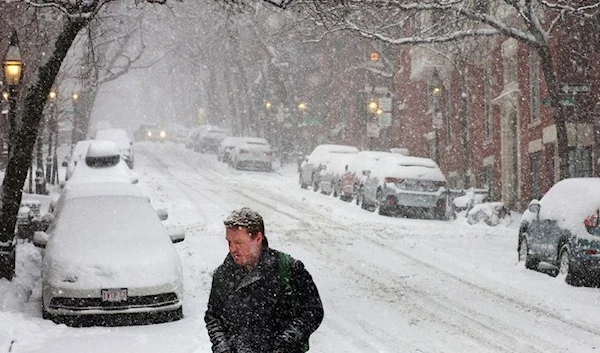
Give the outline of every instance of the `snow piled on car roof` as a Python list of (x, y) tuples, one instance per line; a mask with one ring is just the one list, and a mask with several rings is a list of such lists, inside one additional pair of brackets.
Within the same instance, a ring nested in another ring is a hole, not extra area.
[(600, 206), (600, 178), (570, 178), (559, 181), (541, 198), (540, 218), (545, 219), (556, 220), (559, 226), (569, 230), (580, 237), (598, 240), (598, 237), (590, 235), (587, 231), (584, 225), (584, 220), (596, 211)]

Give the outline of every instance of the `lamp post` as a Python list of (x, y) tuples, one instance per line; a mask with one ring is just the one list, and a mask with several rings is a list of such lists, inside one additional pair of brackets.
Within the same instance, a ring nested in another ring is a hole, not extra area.
[(58, 143), (53, 138), (56, 123), (54, 114), (55, 108), (55, 104), (57, 95), (53, 88), (49, 94), (49, 113), (47, 131), (48, 129), (48, 148), (46, 160), (46, 182), (49, 183), (54, 184), (54, 165), (57, 165), (54, 161), (53, 149), (56, 150), (56, 146), (52, 146)]
[(72, 129), (71, 140), (71, 146), (73, 147), (77, 142), (81, 140), (80, 135), (81, 137), (80, 130), (80, 124), (79, 120), (80, 120), (78, 109), (78, 103), (79, 95), (77, 92), (73, 92), (71, 96), (72, 100), (73, 112)]
[(13, 139), (16, 128), (17, 91), (18, 86), (21, 78), (23, 63), (21, 57), (20, 50), (18, 46), (18, 40), (16, 31), (13, 31), (3, 65), (4, 65), (5, 77), (8, 87), (9, 114), (8, 115), (10, 129), (9, 134), (9, 157), (13, 143)]
[[(15, 130), (16, 122), (17, 90), (21, 76), (23, 64), (18, 44), (17, 31), (13, 31), (3, 65), (5, 73), (5, 79), (8, 86), (9, 113), (8, 116), (10, 126), (9, 139), (9, 156), (11, 155)], [(4, 224), (0, 231), (0, 278), (6, 278), (10, 280), (14, 277), (15, 271), (15, 250), (13, 242), (14, 236), (14, 229), (9, 229)]]

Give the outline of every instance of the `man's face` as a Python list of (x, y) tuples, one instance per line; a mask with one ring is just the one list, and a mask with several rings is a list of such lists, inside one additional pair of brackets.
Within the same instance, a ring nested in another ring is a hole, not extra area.
[(236, 264), (250, 269), (254, 268), (257, 264), (260, 257), (262, 245), (262, 233), (259, 233), (252, 239), (246, 228), (242, 227), (226, 227), (226, 238), (228, 242), (229, 250)]

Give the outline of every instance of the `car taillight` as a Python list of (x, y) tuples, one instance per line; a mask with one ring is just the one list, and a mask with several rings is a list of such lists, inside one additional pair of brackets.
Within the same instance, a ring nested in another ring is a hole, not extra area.
[(239, 153), (242, 154), (250, 152), (249, 151), (245, 149), (240, 149)]
[(584, 221), (584, 223), (585, 227), (590, 228), (596, 228), (598, 227), (598, 223), (599, 215), (600, 210), (596, 210), (593, 214), (587, 217)]
[(387, 177), (385, 178), (384, 179), (385, 183), (389, 183), (400, 184), (404, 182), (404, 179), (399, 178)]
[(596, 255), (598, 254), (598, 250), (596, 249), (585, 249), (584, 252), (585, 255)]

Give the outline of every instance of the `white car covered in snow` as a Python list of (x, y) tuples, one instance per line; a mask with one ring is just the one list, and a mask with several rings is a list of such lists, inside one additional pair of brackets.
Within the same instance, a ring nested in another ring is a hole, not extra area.
[(113, 141), (117, 147), (118, 150), (128, 167), (132, 169), (134, 166), (134, 158), (133, 143), (129, 137), (125, 130), (117, 128), (109, 128), (107, 129), (103, 129), (97, 130), (95, 136), (95, 140), (106, 140)]
[(246, 168), (257, 168), (264, 169), (269, 171), (272, 170), (273, 154), (272, 149), (266, 139), (253, 137), (245, 137), (237, 141), (230, 153), (230, 163), (235, 169)]
[(420, 217), (442, 219), (446, 219), (446, 179), (437, 164), (432, 159), (406, 156), (399, 154), (392, 154), (382, 158), (375, 163), (367, 179), (364, 183), (362, 208), (373, 211), (379, 206), (379, 215), (415, 215)]
[(314, 191), (318, 190), (320, 186), (320, 173), (329, 161), (341, 155), (356, 154), (360, 151), (354, 146), (324, 144), (317, 146), (305, 160), (301, 163), (299, 177), (299, 181), (301, 188), (307, 188), (311, 185)]
[(126, 183), (96, 183), (88, 184), (67, 185), (54, 209), (54, 220), (46, 232), (37, 231), (34, 236), (34, 245), (45, 249), (42, 262), (42, 297), (44, 318), (76, 326), (101, 324), (116, 325), (150, 321), (155, 322), (171, 321), (182, 318), (183, 288), (182, 265), (173, 243), (184, 240), (183, 232), (169, 233), (160, 221), (166, 219), (166, 212), (157, 212), (150, 203), (148, 198), (134, 185)]
[(138, 174), (129, 169), (123, 160), (117, 147), (112, 141), (92, 140), (87, 143), (87, 151), (84, 157), (79, 156), (79, 161), (75, 166), (66, 184), (71, 185), (85, 183), (112, 182), (123, 182), (135, 184), (139, 179)]

